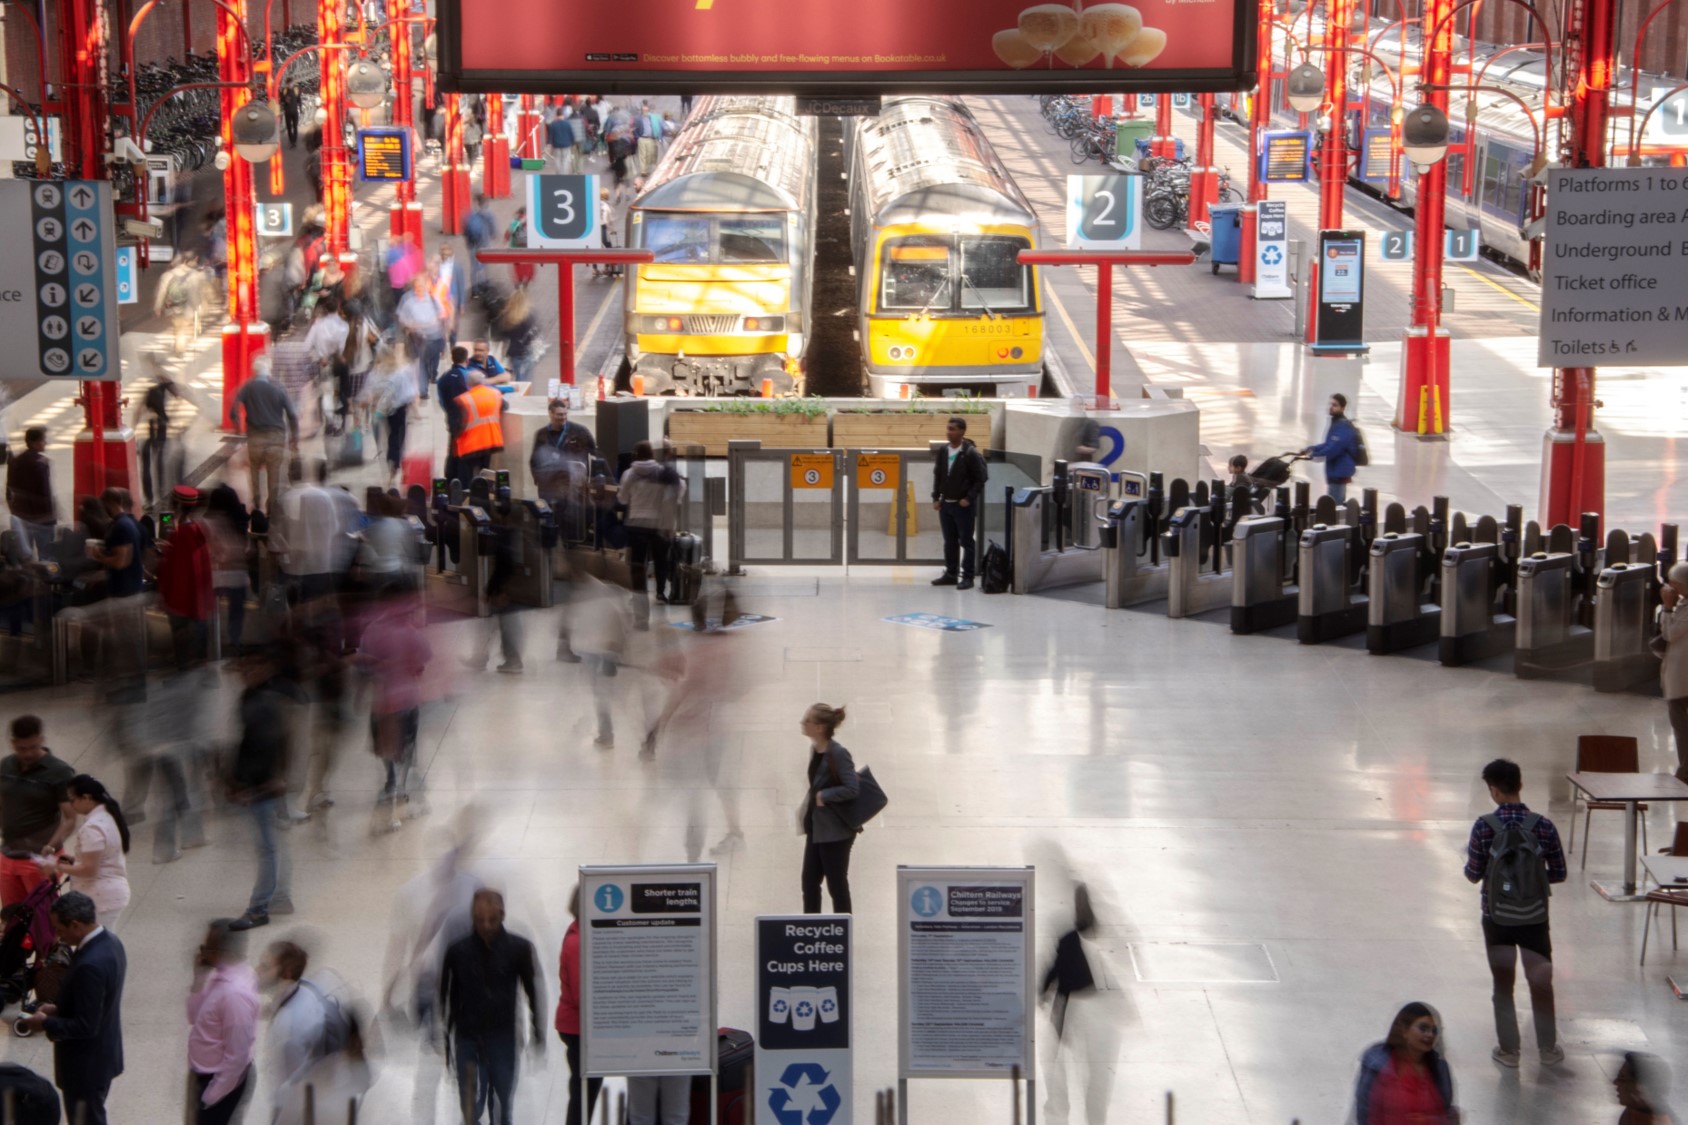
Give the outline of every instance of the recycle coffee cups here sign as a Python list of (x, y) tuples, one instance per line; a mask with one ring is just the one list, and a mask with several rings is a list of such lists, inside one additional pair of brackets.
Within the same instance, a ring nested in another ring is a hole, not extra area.
[(846, 915), (759, 916), (756, 921), (757, 1030), (755, 1072), (757, 1125), (845, 1125), (852, 1120), (851, 1004), (851, 917)]

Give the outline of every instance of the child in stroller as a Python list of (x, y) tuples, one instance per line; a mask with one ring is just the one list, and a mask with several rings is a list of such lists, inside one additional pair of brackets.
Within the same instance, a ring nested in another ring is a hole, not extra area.
[[(60, 880), (49, 877), (36, 886), (23, 901), (4, 908), (0, 913), (0, 1010), (12, 1003), (18, 1003), (25, 1013), (31, 1013), (42, 1003), (55, 1002), (59, 983), (69, 963), (69, 950), (57, 941), (51, 918), (51, 910), (61, 891)], [(31, 1032), (14, 1024), (15, 1034), (26, 1037)]]

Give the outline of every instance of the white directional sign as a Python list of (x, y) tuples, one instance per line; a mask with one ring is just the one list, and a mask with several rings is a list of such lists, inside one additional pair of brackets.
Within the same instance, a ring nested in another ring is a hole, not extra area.
[(0, 360), (0, 376), (11, 378), (55, 377), (82, 380), (117, 380), (120, 376), (117, 354), (117, 257), (114, 243), (112, 202), (108, 183), (77, 181), (11, 181), (0, 185), (0, 229), (29, 231), (29, 253), (0, 257), (0, 332), (9, 343)]
[(1669, 167), (1634, 168), (1554, 169), (1548, 183), (1538, 364), (1546, 368), (1620, 365), (1677, 366), (1688, 364), (1688, 170)]

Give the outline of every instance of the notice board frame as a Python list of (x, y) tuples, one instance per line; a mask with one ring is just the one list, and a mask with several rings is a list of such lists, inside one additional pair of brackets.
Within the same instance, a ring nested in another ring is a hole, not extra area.
[(912, 1067), (910, 1060), (909, 983), (909, 935), (911, 922), (911, 893), (922, 883), (994, 882), (1005, 883), (1020, 882), (1023, 888), (1022, 909), (1025, 995), (1023, 999), (1024, 1027), (1020, 1076), (1026, 1080), (1026, 1124), (1036, 1125), (1036, 1092), (1038, 987), (1036, 941), (1035, 867), (963, 866), (897, 866), (898, 923), (898, 1125), (908, 1125), (908, 1083), (911, 1078), (980, 1079), (999, 1080), (1012, 1077), (1013, 1072), (996, 1069), (937, 1070)]
[[(1151, 69), (1043, 68), (1035, 64), (1024, 69), (868, 71), (798, 70), (763, 71), (727, 70), (561, 69), (550, 70), (466, 69), (462, 60), (464, 3), (488, 4), (490, 0), (436, 0), (437, 79), (440, 90), (452, 93), (656, 95), (753, 94), (810, 96), (931, 94), (1168, 93), (1243, 92), (1256, 85), (1259, 0), (1229, 0), (1233, 15), (1229, 66), (1215, 68)], [(926, 0), (953, 5), (958, 27), (978, 20), (969, 0)]]

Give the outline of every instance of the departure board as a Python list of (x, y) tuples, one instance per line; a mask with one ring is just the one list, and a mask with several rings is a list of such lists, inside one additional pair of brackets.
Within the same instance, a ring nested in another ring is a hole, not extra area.
[(404, 128), (368, 128), (358, 131), (358, 178), (365, 182), (398, 182), (410, 179), (412, 168), (411, 131)]
[(1309, 179), (1309, 161), (1311, 149), (1311, 133), (1304, 131), (1267, 132), (1264, 137), (1265, 144), (1261, 155), (1262, 179), (1268, 182), (1303, 182)]
[(1365, 130), (1360, 178), (1368, 182), (1380, 182), (1389, 178), (1392, 148), (1389, 128), (1377, 128)]

